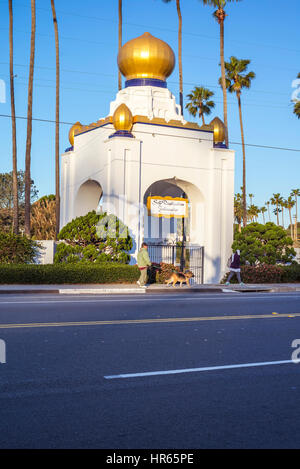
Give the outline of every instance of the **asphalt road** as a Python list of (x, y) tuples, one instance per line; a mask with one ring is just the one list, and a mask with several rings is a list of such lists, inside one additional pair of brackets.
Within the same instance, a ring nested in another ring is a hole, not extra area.
[(300, 352), (300, 293), (268, 293), (162, 295), (99, 297), (40, 295), (0, 296), (0, 337), (4, 364), (0, 362), (0, 448), (95, 448), (116, 449), (287, 448), (300, 448), (300, 365), (292, 361), (292, 353)]

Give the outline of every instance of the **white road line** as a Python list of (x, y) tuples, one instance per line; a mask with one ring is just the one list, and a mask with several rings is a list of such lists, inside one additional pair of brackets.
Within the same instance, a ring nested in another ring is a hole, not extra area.
[(281, 361), (249, 363), (231, 365), (215, 366), (196, 368), (192, 368), (172, 370), (146, 372), (134, 373), (121, 374), (117, 375), (109, 375), (103, 377), (108, 380), (117, 379), (137, 378), (142, 377), (154, 376), (169, 375), (200, 372), (213, 371), (242, 368), (266, 366), (296, 363), (296, 361), (290, 360), (283, 360)]

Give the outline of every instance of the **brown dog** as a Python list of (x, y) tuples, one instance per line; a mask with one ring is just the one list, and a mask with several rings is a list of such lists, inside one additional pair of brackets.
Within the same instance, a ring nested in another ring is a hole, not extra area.
[(180, 284), (180, 287), (182, 287), (182, 283), (186, 283), (186, 285), (190, 286), (190, 278), (194, 277), (194, 274), (190, 271), (185, 271), (184, 273), (182, 272), (176, 272), (172, 273), (171, 277), (167, 280), (165, 282), (168, 286), (171, 282), (173, 285), (174, 288), (177, 282), (181, 283)]

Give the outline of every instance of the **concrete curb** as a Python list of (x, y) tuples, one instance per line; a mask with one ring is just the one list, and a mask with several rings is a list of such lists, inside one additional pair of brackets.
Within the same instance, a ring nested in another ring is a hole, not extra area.
[(241, 294), (246, 293), (263, 293), (270, 292), (274, 293), (287, 292), (293, 292), (300, 291), (300, 284), (293, 285), (256, 285), (243, 287), (231, 285), (228, 287), (221, 285), (209, 285), (186, 287), (167, 287), (152, 285), (145, 287), (140, 287), (134, 285), (115, 285), (103, 286), (105, 285), (90, 286), (86, 285), (82, 286), (76, 285), (56, 285), (52, 287), (49, 285), (43, 285), (32, 287), (28, 285), (6, 285), (0, 288), (0, 295), (25, 294), (45, 294), (68, 295), (107, 295), (122, 294), (126, 295), (131, 294), (137, 295), (144, 294), (150, 295), (161, 294), (172, 294), (211, 293), (218, 293), (222, 294), (231, 293)]

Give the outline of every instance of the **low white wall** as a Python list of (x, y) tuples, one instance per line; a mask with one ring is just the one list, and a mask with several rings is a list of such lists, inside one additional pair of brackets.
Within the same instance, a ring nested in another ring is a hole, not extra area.
[(52, 240), (39, 240), (37, 241), (42, 247), (39, 251), (34, 261), (37, 264), (53, 264), (54, 262), (54, 258), (56, 246), (56, 242)]

